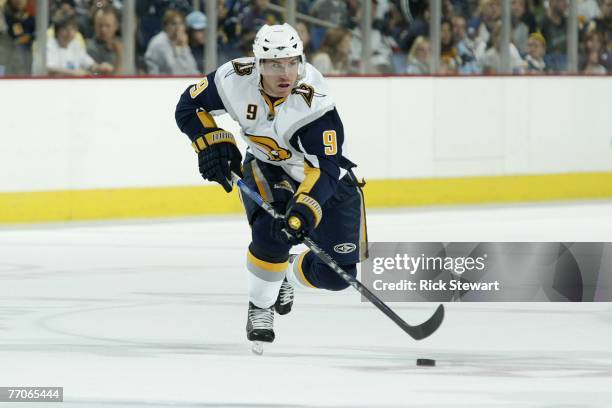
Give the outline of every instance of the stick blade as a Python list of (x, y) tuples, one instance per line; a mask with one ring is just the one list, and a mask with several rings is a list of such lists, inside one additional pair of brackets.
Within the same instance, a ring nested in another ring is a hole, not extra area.
[(419, 325), (415, 326), (411, 326), (407, 325), (403, 328), (406, 333), (416, 340), (421, 340), (430, 336), (439, 328), (442, 323), (444, 319), (445, 311), (444, 307), (441, 303), (432, 316), (426, 321)]

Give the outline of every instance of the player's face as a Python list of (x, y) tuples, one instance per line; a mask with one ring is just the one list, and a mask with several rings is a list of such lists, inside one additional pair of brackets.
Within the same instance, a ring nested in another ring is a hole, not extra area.
[(264, 60), (261, 65), (262, 81), (263, 88), (270, 96), (279, 97), (285, 97), (289, 95), (297, 80), (300, 62), (299, 57), (289, 57), (287, 58), (272, 59)]

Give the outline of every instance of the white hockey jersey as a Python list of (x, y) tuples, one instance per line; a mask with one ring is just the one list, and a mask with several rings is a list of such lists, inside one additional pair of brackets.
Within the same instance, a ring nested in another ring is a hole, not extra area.
[[(324, 79), (320, 73), (308, 63), (306, 67), (306, 73), (290, 95), (273, 103), (260, 89), (259, 80), (254, 70), (255, 58), (242, 58), (224, 64), (216, 71), (215, 82), (221, 99), (229, 115), (241, 125), (243, 138), (249, 146), (249, 150), (257, 159), (282, 167), (291, 177), (300, 183), (304, 178), (304, 152), (292, 147), (290, 140), (297, 130), (314, 121), (335, 108), (334, 102), (330, 96)], [(210, 112), (214, 115), (222, 112)]]
[(343, 177), (352, 164), (345, 156), (343, 126), (322, 75), (311, 64), (306, 64), (305, 74), (287, 97), (272, 101), (261, 89), (254, 58), (241, 58), (226, 63), (185, 91), (177, 107), (176, 119), (179, 126), (194, 142), (208, 132), (218, 129), (213, 117), (227, 112), (241, 126), (241, 135), (248, 145), (248, 151), (259, 160), (282, 168), (292, 178), (299, 183), (310, 177), (312, 186), (309, 190), (314, 197), (323, 201), (332, 194), (339, 179)]

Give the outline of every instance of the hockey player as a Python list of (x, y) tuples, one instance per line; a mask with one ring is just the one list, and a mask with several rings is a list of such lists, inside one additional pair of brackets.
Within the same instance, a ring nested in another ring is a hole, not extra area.
[[(178, 102), (175, 115), (178, 126), (191, 140), (198, 157), (199, 171), (204, 179), (217, 182), (229, 193), (232, 189), (230, 171), (242, 175), (245, 182), (284, 215), (284, 220), (275, 220), (246, 196), (241, 196), (253, 237), (247, 255), (249, 305), (247, 323), (247, 339), (257, 342), (272, 342), (275, 337), (273, 329), (274, 312), (286, 315), (292, 308), (294, 287), (343, 290), (349, 285), (310, 251), (289, 257), (289, 250), (308, 235), (354, 277), (365, 240), (365, 215), (361, 190), (351, 170), (355, 165), (345, 157), (343, 126), (323, 77), (316, 69), (305, 61), (302, 42), (292, 26), (285, 24), (261, 27), (253, 43), (254, 58), (241, 58), (228, 62), (185, 91)], [(231, 133), (217, 126), (213, 116), (227, 113), (241, 125), (241, 135), (248, 146), (242, 167), (242, 156)]]

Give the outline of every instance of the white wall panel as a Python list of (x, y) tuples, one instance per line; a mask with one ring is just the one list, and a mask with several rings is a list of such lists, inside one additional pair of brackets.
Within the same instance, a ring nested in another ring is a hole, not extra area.
[[(330, 78), (330, 87), (345, 125), (350, 157), (361, 166), (359, 173), (367, 178), (413, 178), (590, 171), (612, 171), (612, 122), (609, 117), (612, 88), (612, 79), (606, 77), (430, 78)], [(31, 191), (69, 189), (196, 185), (201, 183), (196, 166), (196, 157), (184, 135), (180, 134), (174, 122), (174, 109), (180, 95), (193, 79), (59, 79), (55, 80), (0, 80), (0, 191)], [(216, 118), (220, 125), (238, 134), (237, 125), (228, 116)]]

